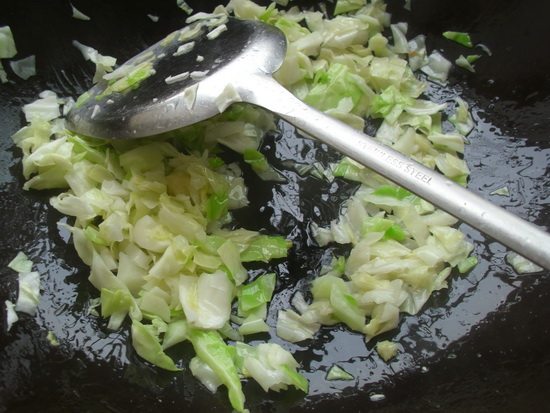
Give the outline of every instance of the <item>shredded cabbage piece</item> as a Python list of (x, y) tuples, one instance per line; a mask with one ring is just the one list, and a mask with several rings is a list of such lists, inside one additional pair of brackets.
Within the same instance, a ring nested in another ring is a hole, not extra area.
[(116, 63), (116, 58), (110, 56), (106, 56), (102, 55), (95, 49), (89, 46), (84, 45), (76, 40), (73, 40), (73, 44), (82, 54), (85, 60), (89, 60), (96, 65), (96, 71), (94, 77), (94, 82), (101, 80), (105, 74), (112, 71), (114, 66)]
[(347, 381), (354, 380), (354, 376), (349, 373), (337, 365), (336, 364), (331, 367), (327, 373), (326, 378), (326, 380), (331, 381), (340, 380)]
[(165, 78), (165, 82), (168, 84), (173, 84), (186, 79), (189, 77), (189, 72), (183, 72), (181, 73), (173, 76), (169, 76)]
[(10, 26), (4, 26), (0, 28), (0, 59), (10, 58), (14, 57), (17, 53), (17, 51), (13, 35)]
[(56, 347), (60, 345), (60, 343), (58, 339), (52, 331), (48, 331), (47, 335), (46, 337), (51, 346)]
[(465, 32), (447, 31), (442, 34), (444, 38), (446, 38), (453, 41), (466, 47), (472, 48), (473, 47), (473, 43), (472, 42), (469, 34)]
[(40, 278), (38, 272), (27, 272), (23, 273), (19, 273), (19, 291), (17, 300), (15, 306), (15, 311), (27, 313), (31, 316), (35, 314), (40, 298)]
[(144, 325), (137, 320), (133, 320), (131, 329), (132, 343), (133, 347), (137, 353), (140, 356), (153, 364), (170, 371), (179, 371), (180, 369), (176, 366), (171, 358), (165, 354), (160, 344), (159, 340), (152, 327)]
[(468, 63), (472, 64), (474, 63), (481, 58), (481, 55), (475, 54), (469, 54), (471, 55), (466, 55), (466, 59), (468, 62)]
[(228, 390), (228, 396), (232, 406), (236, 411), (241, 412), (244, 410), (245, 397), (243, 392), (241, 383), (231, 347), (225, 343), (220, 335), (215, 331), (192, 329), (189, 332), (189, 339), (192, 343), (198, 358), (210, 368), (214, 372), (218, 379)]
[(386, 397), (384, 394), (380, 393), (373, 393), (369, 395), (369, 399), (373, 402), (378, 402), (382, 401), (386, 399)]
[[(278, 336), (290, 342), (299, 342), (304, 340), (313, 338), (314, 336), (320, 328), (322, 318), (316, 311), (312, 310), (308, 307), (307, 310), (308, 311), (307, 315), (302, 315), (298, 314), (292, 310), (280, 310), (278, 314), (276, 330)], [(332, 314), (332, 310), (330, 310), (329, 314)]]
[(227, 27), (225, 24), (221, 24), (212, 30), (208, 33), (207, 34), (207, 38), (210, 40), (212, 40), (218, 37), (225, 31), (227, 31)]
[(35, 61), (36, 59), (34, 54), (25, 58), (18, 60), (10, 61), (10, 66), (13, 71), (16, 75), (24, 80), (26, 80), (32, 76), (36, 75), (36, 65)]
[(298, 364), (290, 353), (277, 344), (271, 343), (261, 343), (255, 347), (240, 342), (236, 344), (237, 355), (241, 369), (241, 373), (246, 377), (252, 377), (266, 392), (270, 390), (278, 391), (283, 390), (291, 385), (307, 394), (308, 390), (308, 381), (296, 371)]
[(424, 35), (419, 35), (412, 39), (408, 43), (408, 59), (411, 70), (415, 71), (426, 65), (428, 61)]
[(242, 99), (235, 87), (230, 83), (223, 89), (222, 93), (215, 99), (216, 105), (220, 113), (223, 113), (231, 104), (242, 101)]
[(477, 257), (473, 256), (471, 256), (461, 261), (457, 264), (457, 268), (460, 273), (463, 274), (469, 271), (475, 267), (477, 265), (478, 261)]
[(8, 81), (7, 75), (3, 66), (2, 62), (0, 62), (0, 83), (7, 83)]
[(27, 313), (31, 316), (35, 314), (37, 309), (40, 298), (40, 277), (38, 272), (32, 270), (33, 263), (27, 257), (23, 252), (19, 252), (8, 264), (8, 268), (18, 272), (18, 297), (15, 306), (9, 301), (5, 303), (8, 316), (8, 331), (10, 326), (19, 319), (14, 311)]
[(334, 11), (335, 16), (336, 15), (346, 13), (353, 11), (355, 11), (361, 8), (366, 4), (363, 0), (338, 0), (336, 3)]
[(461, 98), (457, 98), (456, 101), (458, 106), (456, 112), (449, 117), (449, 121), (454, 125), (456, 129), (461, 135), (466, 136), (469, 134), (474, 127), (474, 122), (469, 111), (469, 107), (467, 103), (463, 100)]
[(478, 55), (468, 55), (466, 58), (464, 55), (460, 55), (455, 61), (456, 65), (465, 69), (473, 73), (475, 73), (475, 69), (472, 63), (476, 61), (480, 56)]
[(86, 21), (90, 21), (91, 19), (90, 17), (83, 13), (79, 10), (71, 3), (72, 13), (72, 17), (76, 19)]
[(387, 340), (383, 340), (385, 341), (381, 341), (376, 344), (376, 350), (377, 352), (383, 360), (387, 362), (388, 361), (392, 358), (395, 357), (398, 351), (398, 347), (397, 344)]
[(208, 364), (204, 362), (198, 357), (195, 357), (190, 360), (189, 367), (193, 375), (209, 390), (213, 393), (215, 393), (217, 389), (222, 383), (222, 382), (218, 376), (214, 371)]
[(451, 63), (439, 53), (436, 51), (431, 53), (428, 58), (428, 63), (420, 69), (427, 74), (430, 79), (437, 81), (441, 83), (446, 83), (448, 77), (449, 71), (452, 65)]
[(189, 52), (194, 48), (195, 44), (195, 42), (194, 41), (190, 41), (179, 46), (175, 53), (172, 55), (177, 56), (179, 56), (185, 54)]
[(5, 300), (6, 314), (6, 331), (8, 331), (9, 332), (14, 323), (18, 321), (19, 319), (16, 312), (15, 311), (15, 304), (13, 303), (9, 300)]
[(25, 253), (20, 251), (16, 256), (8, 265), (9, 268), (19, 273), (27, 273), (32, 271), (32, 267), (33, 263), (28, 258)]
[(508, 187), (506, 186), (499, 188), (491, 192), (490, 195), (509, 196), (510, 196), (510, 191)]
[(525, 274), (534, 273), (538, 272), (543, 271), (543, 268), (539, 266), (528, 260), (522, 256), (514, 252), (509, 252), (506, 256), (507, 261), (513, 268), (518, 274)]
[[(61, 113), (59, 107), (59, 102), (56, 95), (48, 95), (31, 103), (24, 105), (23, 110), (26, 120), (31, 123), (31, 128), (33, 122), (44, 121), (51, 121), (61, 116)], [(33, 153), (34, 157), (38, 156)]]
[(176, 0), (177, 6), (186, 13), (190, 15), (191, 14), (193, 13), (193, 10), (188, 4), (185, 0)]
[(492, 56), (492, 53), (490, 49), (487, 45), (480, 43), (475, 45), (484, 51), (488, 56)]

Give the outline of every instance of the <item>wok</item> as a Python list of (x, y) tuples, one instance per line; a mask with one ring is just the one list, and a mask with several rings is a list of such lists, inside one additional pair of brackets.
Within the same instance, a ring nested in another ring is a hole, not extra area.
[[(0, 25), (11, 25), (21, 57), (36, 53), (38, 75), (24, 82), (9, 72), (12, 82), (0, 85), (0, 301), (17, 299), (17, 275), (5, 266), (21, 249), (36, 263), (42, 279), (42, 296), (36, 317), (21, 316), (10, 332), (5, 331), (3, 311), (0, 327), (0, 412), (74, 412), (230, 411), (224, 390), (211, 395), (186, 369), (193, 350), (185, 343), (169, 354), (184, 361), (185, 371), (174, 375), (145, 364), (128, 345), (128, 329), (110, 333), (104, 320), (87, 314), (89, 299), (98, 296), (87, 280), (88, 273), (56, 222), (66, 219), (47, 204), (54, 191), (22, 191), (21, 155), (9, 138), (23, 124), (22, 105), (35, 99), (40, 91), (48, 88), (64, 96), (77, 96), (91, 85), (93, 68), (70, 43), (74, 38), (122, 61), (184, 24), (185, 14), (176, 7), (175, 1), (73, 1), (74, 5), (93, 19), (88, 22), (72, 19), (68, 1), (21, 0), (2, 3)], [(399, 341), (403, 350), (389, 364), (381, 363), (374, 353), (374, 342), (364, 343), (363, 337), (340, 327), (322, 329), (315, 340), (294, 345), (274, 339), (293, 351), (311, 385), (308, 397), (296, 391), (266, 394), (253, 382), (244, 386), (250, 411), (500, 412), (548, 410), (550, 382), (550, 283), (548, 272), (518, 277), (504, 262), (505, 248), (464, 225), (481, 263), (465, 277), (454, 273), (448, 289), (436, 293), (417, 316), (403, 316), (399, 328), (380, 337)], [(550, 27), (545, 20), (550, 11), (550, 4), (533, 0), (413, 0), (412, 13), (402, 9), (403, 1), (388, 1), (393, 20), (410, 22), (409, 35), (426, 33), (430, 49), (440, 49), (452, 60), (465, 50), (440, 37), (444, 30), (468, 31), (494, 53), (477, 61), (475, 75), (454, 67), (448, 87), (432, 85), (427, 94), (441, 101), (449, 101), (459, 94), (471, 104), (477, 128), (470, 134), (465, 156), (472, 171), (469, 188), (546, 229), (550, 223), (550, 189), (548, 177), (550, 153), (550, 57), (544, 44), (550, 37)], [(306, 289), (308, 281), (336, 250), (343, 252), (345, 247), (317, 248), (308, 237), (308, 221), (327, 223), (338, 214), (338, 203), (354, 191), (355, 185), (339, 180), (330, 184), (296, 174), (288, 163), (309, 163), (311, 154), (324, 162), (339, 157), (323, 145), (298, 135), (290, 125), (279, 121), (279, 131), (266, 136), (262, 150), (274, 166), (284, 171), (287, 183), (265, 184), (245, 169), (245, 178), (250, 189), (251, 206), (235, 212), (235, 220), (244, 227), (287, 235), (295, 243), (288, 259), (269, 264), (280, 278), (267, 322), (272, 326), (277, 309), (287, 306), (293, 291)], [(327, 382), (324, 375), (334, 362), (357, 377), (354, 382)], [(490, 191), (508, 185), (511, 197), (489, 196)], [(215, 2), (188, 2), (197, 10), (210, 11)], [(52, 347), (46, 338), (49, 330), (57, 336), (61, 345)], [(371, 401), (372, 394), (385, 394), (385, 400)], [(146, 14), (159, 15), (159, 23), (152, 22)], [(377, 126), (371, 123), (368, 132)]]

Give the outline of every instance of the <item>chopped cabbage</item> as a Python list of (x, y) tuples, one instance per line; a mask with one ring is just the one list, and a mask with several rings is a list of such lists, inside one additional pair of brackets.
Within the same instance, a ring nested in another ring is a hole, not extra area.
[(190, 15), (191, 14), (193, 13), (193, 9), (189, 6), (185, 0), (176, 0), (177, 4), (178, 7), (186, 13)]
[(340, 380), (347, 381), (354, 380), (354, 379), (353, 375), (352, 375), (337, 365), (335, 363), (329, 370), (326, 376), (326, 380), (331, 381)]
[(176, 366), (171, 358), (164, 353), (158, 337), (152, 330), (151, 326), (145, 325), (136, 320), (133, 320), (131, 329), (132, 345), (136, 352), (139, 356), (155, 365), (170, 371), (179, 371), (180, 369)]
[(34, 315), (36, 311), (40, 298), (40, 278), (38, 272), (27, 272), (23, 273), (19, 273), (19, 291), (17, 300), (15, 306), (15, 310), (19, 312), (24, 312), (30, 315)]
[(260, 152), (254, 149), (245, 149), (243, 153), (244, 162), (248, 163), (260, 178), (267, 181), (284, 182), (284, 177), (271, 166), (267, 161), (264, 155)]
[(428, 61), (425, 42), (425, 35), (419, 35), (412, 39), (408, 43), (408, 59), (411, 70), (415, 71), (426, 65)]
[(106, 318), (109, 317), (108, 329), (115, 330), (119, 329), (126, 316), (135, 305), (135, 301), (128, 291), (121, 289), (115, 290), (113, 291), (106, 288), (101, 288), (101, 315)]
[(33, 263), (28, 258), (25, 253), (20, 251), (13, 260), (8, 263), (8, 267), (13, 270), (20, 273), (27, 273), (32, 271), (32, 267)]
[(407, 23), (400, 23), (398, 24), (394, 24), (390, 25), (391, 30), (394, 42), (392, 49), (393, 52), (399, 54), (403, 54), (407, 53), (409, 48), (407, 43), (406, 34), (408, 27)]
[(507, 262), (512, 266), (516, 273), (521, 274), (534, 273), (542, 271), (544, 269), (539, 266), (533, 263), (522, 256), (514, 252), (509, 252), (506, 256)]
[(453, 124), (458, 132), (459, 133), (464, 136), (467, 136), (474, 127), (474, 122), (469, 111), (468, 105), (465, 101), (458, 97), (456, 100), (458, 106), (456, 112), (449, 117), (449, 121)]
[(315, 334), (320, 328), (320, 322), (309, 322), (304, 319), (304, 317), (291, 310), (279, 310), (276, 328), (276, 332), (279, 337), (290, 342), (299, 342), (304, 340), (313, 338)]
[(7, 75), (3, 66), (2, 62), (0, 62), (0, 83), (7, 83), (8, 81)]
[(10, 58), (14, 57), (17, 53), (17, 51), (13, 35), (9, 26), (0, 27), (0, 59)]
[(478, 43), (480, 44), (476, 44), (476, 47), (478, 47), (484, 51), (488, 56), (492, 56), (492, 53), (489, 47), (484, 44)]
[(222, 92), (215, 100), (215, 102), (220, 113), (224, 112), (230, 105), (237, 102), (243, 101), (238, 92), (232, 84), (229, 82)]
[(192, 51), (195, 45), (195, 43), (194, 41), (190, 41), (179, 46), (175, 53), (174, 51), (173, 57), (174, 56), (180, 56), (190, 52), (191, 51)]
[(468, 63), (472, 64), (474, 63), (481, 58), (481, 55), (473, 54), (471, 55), (467, 55), (466, 57), (466, 61), (467, 59)]
[(8, 300), (5, 300), (6, 314), (6, 331), (9, 331), (15, 322), (17, 322), (19, 318), (18, 317), (15, 311), (15, 304)]
[(429, 55), (427, 64), (420, 69), (427, 74), (430, 79), (437, 81), (441, 83), (446, 83), (448, 77), (449, 71), (452, 65), (449, 61), (436, 51)]
[(275, 285), (275, 273), (271, 273), (260, 276), (252, 282), (245, 285), (241, 286), (238, 295), (238, 304), (240, 313), (245, 314), (253, 310), (262, 305), (266, 304), (271, 301), (271, 299)]
[(443, 33), (443, 37), (444, 37), (455, 42), (460, 44), (466, 47), (472, 48), (473, 47), (473, 43), (472, 42), (469, 34), (464, 32), (448, 31), (444, 32)]
[[(122, 92), (128, 89), (133, 88), (133, 89), (137, 88), (142, 81), (156, 73), (153, 68), (153, 64), (149, 61), (145, 61), (130, 68), (127, 74), (111, 82), (107, 88), (101, 94), (96, 97), (100, 99), (108, 96), (114, 92)], [(112, 66), (105, 66), (102, 64), (96, 64), (96, 74), (95, 78), (99, 79), (101, 78), (105, 78), (105, 72), (108, 72), (112, 70)]]
[(96, 71), (94, 77), (94, 81), (96, 82), (102, 79), (105, 74), (112, 71), (113, 67), (116, 63), (116, 58), (110, 56), (106, 56), (102, 55), (95, 49), (89, 46), (87, 46), (73, 39), (73, 44), (82, 54), (85, 60), (89, 60), (96, 65)]
[(510, 196), (510, 191), (508, 187), (506, 186), (499, 188), (491, 192), (490, 195), (509, 196)]
[(175, 320), (168, 323), (163, 339), (162, 344), (162, 348), (165, 350), (183, 341), (187, 340), (187, 334), (189, 327), (188, 323), (185, 320), (181, 319), (179, 320)]
[(462, 274), (463, 274), (469, 271), (477, 265), (478, 261), (477, 257), (473, 256), (471, 256), (459, 262), (457, 266), (458, 271)]
[(238, 330), (240, 334), (247, 335), (270, 331), (269, 326), (264, 322), (267, 314), (267, 305), (271, 299), (275, 285), (275, 274), (271, 273), (262, 275), (252, 282), (239, 287), (238, 296), (238, 315), (245, 318), (237, 322), (241, 325)]
[(217, 389), (222, 383), (222, 382), (215, 372), (210, 368), (208, 364), (204, 362), (198, 357), (195, 357), (190, 360), (189, 367), (193, 375), (209, 390), (213, 393), (215, 393)]
[[(285, 178), (268, 163), (260, 148), (265, 133), (276, 128), (273, 117), (260, 109), (242, 104), (237, 89), (230, 84), (216, 100), (221, 114), (207, 121), (153, 139), (105, 142), (67, 132), (61, 124), (70, 104), (48, 91), (23, 109), (29, 125), (12, 136), (15, 144), (22, 149), (25, 189), (61, 189), (50, 201), (53, 207), (75, 219), (69, 228), (77, 253), (91, 269), (89, 280), (100, 292), (101, 316), (109, 318), (108, 327), (115, 330), (129, 319), (133, 346), (138, 356), (157, 366), (174, 372), (180, 368), (164, 351), (184, 341), (190, 341), (196, 353), (188, 368), (211, 392), (224, 384), (235, 411), (245, 410), (241, 378), (252, 377), (265, 390), (279, 391), (291, 385), (307, 393), (308, 385), (292, 355), (276, 344), (264, 343), (252, 346), (241, 342), (246, 335), (270, 331), (266, 320), (276, 283), (275, 274), (254, 271), (254, 281), (249, 281), (248, 262), (260, 263), (286, 257), (292, 243), (284, 237), (236, 228), (231, 212), (248, 204), (246, 188), (240, 167), (218, 155), (222, 146), (236, 153), (262, 179), (282, 182)], [(176, 54), (188, 53), (204, 26), (210, 39), (224, 33), (229, 12), (239, 18), (262, 20), (283, 30), (288, 40), (288, 53), (275, 78), (300, 99), (362, 131), (368, 116), (382, 119), (375, 138), (465, 185), (469, 171), (462, 157), (465, 136), (474, 126), (466, 103), (458, 99), (457, 112), (448, 118), (456, 130), (445, 130), (442, 119), (447, 105), (427, 101), (421, 96), (428, 86), (413, 73), (420, 69), (435, 81), (446, 82), (451, 64), (436, 51), (428, 56), (424, 35), (407, 40), (407, 24), (391, 24), (383, 1), (337, 0), (332, 18), (317, 12), (283, 11), (273, 5), (264, 7), (247, 0), (231, 0), (226, 9), (220, 5), (213, 13), (197, 13), (186, 20), (190, 25), (168, 37), (182, 42)], [(359, 189), (344, 203), (340, 216), (324, 229), (312, 222), (312, 233), (320, 246), (333, 242), (352, 245), (350, 256), (335, 258), (312, 283), (313, 300), (309, 302), (299, 293), (292, 300), (293, 309), (278, 309), (276, 335), (292, 343), (313, 338), (321, 326), (342, 323), (370, 339), (397, 326), (401, 312), (416, 314), (434, 291), (444, 288), (454, 266), (464, 273), (475, 265), (471, 244), (454, 227), (456, 219), (346, 157), (329, 167), (318, 162), (304, 166), (320, 179), (339, 177), (359, 182)], [(113, 69), (117, 60), (74, 41), (86, 60), (96, 63), (95, 81), (106, 81), (109, 86), (100, 99), (132, 87), (154, 73), (152, 55), (138, 63)], [(164, 80), (169, 84), (189, 77), (199, 81), (209, 74), (205, 70), (171, 75)], [(185, 108), (193, 110), (197, 94), (197, 83), (184, 91)], [(35, 276), (28, 301), (38, 302)], [(331, 377), (351, 378), (333, 366)], [(85, 93), (74, 104), (80, 106), (92, 97)], [(186, 2), (178, 0), (177, 4), (191, 14)]]
[(225, 24), (221, 24), (212, 30), (208, 33), (207, 34), (207, 38), (210, 40), (212, 40), (216, 38), (220, 35), (225, 31), (227, 30), (227, 26)]
[(225, 343), (220, 335), (215, 331), (211, 331), (195, 329), (190, 329), (189, 334), (189, 338), (200, 361), (206, 364), (215, 374), (220, 382), (225, 385), (228, 390), (229, 399), (233, 408), (238, 412), (242, 412), (244, 408), (245, 397), (243, 392), (241, 383), (230, 346)]
[(71, 3), (72, 13), (72, 17), (76, 19), (86, 21), (90, 21), (91, 19), (91, 18), (83, 13), (79, 10)]
[(377, 352), (383, 360), (387, 362), (388, 361), (396, 355), (398, 351), (398, 347), (397, 344), (387, 340), (383, 340), (385, 341), (381, 341), (376, 344), (376, 350)]
[(369, 395), (369, 397), (370, 401), (374, 402), (378, 402), (382, 401), (386, 399), (386, 397), (384, 394), (378, 393), (373, 393)]
[(273, 343), (261, 343), (256, 347), (251, 346), (244, 343), (236, 343), (237, 354), (241, 368), (241, 373), (246, 377), (251, 377), (260, 384), (264, 391), (272, 390), (276, 391), (285, 390), (290, 384), (306, 393), (308, 392), (308, 381), (296, 371), (298, 364), (291, 354), (280, 346)]
[(292, 245), (291, 242), (282, 237), (260, 235), (253, 238), (247, 246), (245, 250), (241, 252), (241, 261), (244, 262), (258, 261), (267, 262), (273, 259), (285, 257), (288, 250)]
[(9, 301), (5, 301), (8, 320), (8, 331), (13, 323), (19, 320), (15, 311), (24, 312), (30, 315), (34, 315), (36, 311), (40, 298), (40, 280), (39, 273), (31, 271), (33, 264), (23, 252), (19, 252), (8, 264), (8, 268), (18, 272), (18, 297), (15, 305)]
[(198, 86), (198, 84), (194, 84), (194, 85), (188, 87), (184, 90), (183, 94), (183, 98), (185, 105), (188, 110), (192, 110), (193, 109), (196, 98), (196, 94)]
[(472, 63), (480, 56), (478, 55), (470, 55), (466, 57), (464, 55), (460, 55), (455, 61), (456, 65), (465, 69), (473, 73), (475, 73), (475, 69)]
[(179, 288), (179, 295), (181, 304), (187, 320), (192, 326), (208, 329), (220, 329), (227, 323), (230, 317), (233, 286), (226, 273), (222, 271), (218, 271), (212, 274), (204, 273), (198, 277), (185, 275), (180, 275)]
[(334, 11), (335, 16), (336, 15), (346, 13), (353, 11), (355, 11), (361, 8), (365, 5), (365, 1), (363, 0), (338, 0), (336, 3)]
[(61, 116), (59, 108), (59, 102), (57, 96), (53, 95), (48, 95), (31, 103), (24, 105), (23, 110), (25, 117), (28, 122), (32, 122), (40, 120), (45, 121), (50, 121), (57, 118)]
[(47, 335), (46, 337), (51, 346), (58, 347), (60, 344), (58, 339), (52, 331), (48, 331)]
[(25, 58), (18, 60), (10, 62), (10, 66), (13, 71), (16, 75), (24, 80), (26, 80), (32, 76), (36, 75), (35, 55), (32, 55)]

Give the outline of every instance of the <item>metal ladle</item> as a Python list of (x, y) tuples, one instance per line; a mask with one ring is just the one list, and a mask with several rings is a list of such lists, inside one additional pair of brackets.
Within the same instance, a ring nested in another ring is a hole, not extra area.
[(282, 64), (286, 51), (286, 40), (282, 31), (258, 21), (246, 21), (230, 18), (227, 22), (216, 29), (208, 28), (208, 21), (199, 21), (169, 36), (128, 61), (124, 66), (127, 70), (137, 65), (151, 63), (155, 73), (140, 82), (138, 87), (110, 93), (107, 82), (101, 82), (90, 90), (88, 100), (73, 108), (67, 116), (68, 128), (86, 136), (110, 139), (136, 138), (155, 135), (187, 126), (217, 115), (232, 101), (242, 101), (268, 109), (301, 130), (323, 141), (337, 150), (414, 193), (504, 244), (535, 263), (550, 270), (550, 236), (535, 226), (472, 193), (436, 172), (303, 103), (270, 77)]

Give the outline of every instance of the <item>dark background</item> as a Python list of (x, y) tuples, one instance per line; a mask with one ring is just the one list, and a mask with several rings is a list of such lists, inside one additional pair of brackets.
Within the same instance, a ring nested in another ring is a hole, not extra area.
[[(0, 25), (10, 24), (19, 52), (16, 59), (36, 53), (38, 75), (24, 82), (7, 69), (11, 82), (0, 85), (0, 301), (17, 299), (17, 276), (5, 266), (21, 249), (31, 257), (42, 277), (42, 296), (37, 317), (24, 316), (6, 333), (4, 305), (0, 312), (0, 412), (77, 412), (229, 411), (225, 389), (211, 395), (188, 373), (187, 364), (193, 351), (186, 343), (170, 353), (185, 370), (176, 375), (158, 370), (139, 359), (128, 345), (128, 331), (108, 332), (105, 321), (87, 314), (89, 299), (98, 296), (87, 280), (88, 272), (56, 223), (63, 218), (47, 204), (54, 191), (24, 191), (19, 152), (9, 137), (24, 124), (21, 106), (35, 99), (40, 91), (50, 88), (63, 96), (75, 97), (90, 86), (94, 68), (70, 43), (74, 39), (118, 58), (120, 63), (183, 24), (186, 16), (173, 1), (74, 1), (75, 6), (93, 19), (88, 22), (72, 19), (69, 1), (20, 0), (3, 2)], [(402, 352), (388, 364), (381, 361), (373, 349), (375, 342), (365, 345), (363, 338), (340, 327), (323, 329), (314, 341), (284, 346), (294, 352), (311, 384), (307, 398), (297, 391), (265, 394), (254, 382), (244, 385), (248, 407), (254, 412), (267, 411), (484, 412), (548, 411), (550, 380), (550, 283), (547, 272), (534, 275), (517, 276), (504, 262), (505, 248), (464, 225), (481, 263), (466, 276), (454, 275), (447, 290), (436, 293), (419, 315), (403, 317), (400, 328), (379, 338), (399, 340)], [(428, 35), (430, 49), (439, 49), (452, 61), (461, 54), (481, 53), (474, 75), (454, 66), (448, 87), (432, 85), (427, 94), (437, 100), (451, 102), (458, 94), (470, 102), (477, 127), (469, 136), (466, 158), (473, 173), (468, 187), (521, 216), (547, 228), (550, 223), (548, 166), (550, 155), (550, 56), (548, 52), (550, 4), (541, 1), (483, 0), (412, 0), (413, 12), (404, 11), (401, 1), (389, 1), (394, 20), (410, 22), (408, 39), (419, 32)], [(308, 222), (312, 219), (325, 224), (338, 215), (338, 202), (350, 194), (355, 186), (338, 180), (331, 184), (296, 174), (287, 164), (334, 160), (338, 156), (322, 145), (298, 136), (290, 125), (279, 122), (281, 132), (266, 137), (263, 149), (272, 163), (284, 173), (288, 182), (274, 185), (262, 183), (245, 168), (247, 183), (251, 189), (251, 205), (235, 213), (236, 221), (243, 227), (287, 235), (295, 243), (289, 259), (268, 265), (280, 277), (268, 321), (273, 326), (277, 308), (286, 307), (294, 290), (306, 289), (308, 280), (333, 253), (317, 248), (309, 241)], [(470, 31), (475, 43), (482, 42), (491, 48), (494, 56), (462, 48), (440, 37), (444, 30)], [(354, 382), (328, 382), (323, 377), (334, 362), (357, 377)], [(491, 191), (506, 185), (510, 188), (511, 197), (489, 196)], [(49, 330), (59, 338), (60, 346), (52, 347), (45, 338)], [(211, 11), (212, 2), (189, 2), (198, 10)], [(385, 400), (373, 403), (368, 397), (375, 392), (385, 394)], [(159, 23), (153, 23), (146, 15), (159, 15)]]

